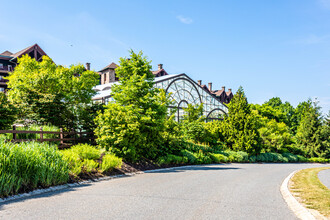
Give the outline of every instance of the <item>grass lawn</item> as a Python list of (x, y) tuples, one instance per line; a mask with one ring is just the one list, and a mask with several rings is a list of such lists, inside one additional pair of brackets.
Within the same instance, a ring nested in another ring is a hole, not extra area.
[(322, 167), (320, 168), (315, 168), (305, 169), (297, 172), (291, 179), (290, 190), (294, 196), (308, 208), (316, 210), (328, 218), (330, 218), (330, 190), (325, 186), (321, 183), (318, 177), (318, 174), (321, 170), (330, 169), (330, 167)]

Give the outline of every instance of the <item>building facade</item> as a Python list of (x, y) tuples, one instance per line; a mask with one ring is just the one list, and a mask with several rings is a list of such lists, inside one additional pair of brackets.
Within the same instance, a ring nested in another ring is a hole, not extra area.
[(5, 92), (7, 89), (7, 83), (9, 81), (3, 78), (7, 76), (9, 72), (13, 71), (17, 64), (17, 59), (22, 56), (26, 54), (28, 54), (31, 58), (35, 58), (38, 62), (42, 60), (42, 56), (47, 55), (38, 45), (39, 44), (35, 44), (22, 50), (16, 53), (13, 53), (9, 51), (5, 51), (0, 54), (0, 92)]
[[(151, 71), (155, 76), (154, 83), (154, 87), (164, 89), (166, 93), (168, 93), (173, 101), (173, 105), (168, 106), (169, 110), (176, 110), (175, 116), (177, 121), (181, 120), (184, 114), (183, 108), (188, 107), (188, 104), (198, 105), (203, 104), (203, 114), (207, 120), (213, 120), (220, 119), (228, 112), (226, 104), (229, 103), (233, 95), (230, 89), (227, 93), (224, 87), (220, 90), (212, 90), (212, 83), (209, 83), (209, 87), (201, 84), (201, 79), (197, 83), (185, 74), (169, 74), (163, 69), (163, 65), (159, 63), (157, 71)], [(108, 102), (113, 100), (111, 96), (111, 87), (115, 84), (119, 83), (118, 79), (115, 74), (115, 69), (118, 65), (112, 63), (100, 71), (101, 81), (100, 79), (101, 84), (93, 88), (98, 92), (93, 98), (94, 101), (99, 101), (107, 104)]]

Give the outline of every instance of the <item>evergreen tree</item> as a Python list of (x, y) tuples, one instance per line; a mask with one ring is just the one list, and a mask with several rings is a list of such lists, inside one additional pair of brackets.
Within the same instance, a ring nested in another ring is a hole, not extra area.
[(230, 148), (237, 151), (243, 151), (247, 152), (251, 154), (256, 154), (260, 152), (261, 148), (261, 141), (260, 136), (258, 131), (258, 127), (256, 117), (251, 111), (250, 107), (248, 103), (242, 87), (240, 87), (236, 93), (228, 106), (228, 117), (225, 118), (224, 122), (225, 141)]
[(303, 104), (298, 108), (300, 114), (298, 115), (300, 119), (299, 120), (300, 122), (297, 129), (297, 133), (295, 137), (296, 141), (296, 145), (305, 152), (305, 156), (310, 157), (314, 157), (321, 156), (324, 151), (322, 144), (321, 135), (321, 116), (319, 112), (319, 108), (315, 103), (313, 107), (311, 100), (309, 100)]

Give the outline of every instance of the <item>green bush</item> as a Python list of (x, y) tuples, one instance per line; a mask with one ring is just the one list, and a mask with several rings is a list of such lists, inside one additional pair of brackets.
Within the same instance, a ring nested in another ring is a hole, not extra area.
[(73, 146), (69, 149), (62, 150), (61, 152), (63, 156), (64, 160), (68, 162), (70, 169), (70, 173), (75, 176), (79, 175), (82, 171), (86, 172), (90, 172), (98, 167), (99, 163), (95, 162), (91, 162), (100, 158), (101, 154), (101, 150), (87, 144), (79, 144), (74, 146)]
[(281, 155), (289, 160), (287, 161), (291, 163), (294, 162), (299, 162), (299, 158), (297, 157), (298, 156), (291, 153), (284, 153)]
[(209, 155), (213, 162), (218, 163), (224, 162), (222, 163), (224, 163), (228, 161), (228, 157), (226, 157), (226, 156), (222, 154), (218, 154), (210, 153)]
[(63, 158), (69, 165), (70, 174), (73, 175), (77, 176), (78, 175), (82, 172), (83, 161), (80, 158), (78, 153), (69, 149), (64, 150), (60, 151), (63, 156)]
[(310, 158), (306, 161), (313, 163), (329, 163), (330, 161), (330, 159), (315, 157), (311, 157), (313, 158)]
[(79, 145), (72, 146), (70, 150), (74, 151), (75, 152), (79, 155), (80, 159), (84, 160), (86, 159), (95, 160), (100, 158), (100, 154), (101, 154), (100, 150), (90, 145), (86, 144), (77, 144)]
[(83, 169), (87, 172), (89, 173), (93, 171), (96, 171), (96, 169), (99, 165), (99, 163), (93, 160), (89, 159), (85, 159), (83, 162)]
[(166, 156), (161, 157), (158, 159), (158, 163), (161, 164), (181, 164), (186, 163), (188, 162), (188, 158), (183, 156), (173, 155), (174, 154), (169, 154)]
[(239, 152), (227, 150), (222, 153), (226, 156), (227, 156), (228, 160), (228, 162), (236, 162), (240, 163), (244, 162), (248, 162), (249, 161), (248, 157), (249, 158), (247, 153), (246, 152), (238, 151)]
[(112, 154), (105, 154), (102, 159), (102, 163), (100, 169), (102, 172), (106, 172), (111, 170), (115, 168), (120, 168), (122, 164), (122, 159)]
[(208, 164), (212, 162), (212, 160), (208, 155), (204, 154), (202, 150), (201, 149), (198, 153), (194, 153), (194, 154), (196, 158), (196, 164)]
[(55, 146), (44, 143), (29, 142), (16, 144), (0, 141), (0, 196), (4, 197), (18, 193), (21, 190), (31, 190), (40, 187), (45, 187), (65, 183), (69, 180), (69, 170), (68, 163), (64, 160), (63, 160), (61, 155), (58, 151)]
[(190, 151), (186, 150), (182, 151), (181, 150), (181, 154), (182, 156), (187, 158), (188, 159), (188, 163), (193, 164), (195, 164), (197, 160), (197, 159), (194, 153)]

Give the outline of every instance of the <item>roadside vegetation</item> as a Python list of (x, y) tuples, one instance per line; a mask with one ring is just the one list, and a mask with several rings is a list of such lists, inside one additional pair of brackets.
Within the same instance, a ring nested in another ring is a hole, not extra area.
[[(267, 162), (289, 163), (294, 162), (330, 162), (330, 114), (325, 118), (321, 116), (319, 107), (310, 100), (302, 102), (295, 108), (287, 102), (283, 103), (280, 98), (273, 98), (261, 105), (248, 103), (243, 88), (239, 88), (228, 106), (229, 114), (218, 121), (208, 121), (203, 117), (203, 105), (194, 106), (189, 104), (184, 110), (186, 114), (181, 122), (174, 121), (174, 112), (169, 113), (167, 108), (172, 102), (169, 95), (162, 90), (153, 87), (153, 76), (150, 63), (142, 53), (131, 52), (129, 59), (121, 58), (116, 73), (120, 83), (113, 86), (111, 92), (114, 100), (106, 105), (91, 102), (91, 98), (95, 93), (92, 88), (98, 83), (98, 74), (85, 69), (82, 65), (73, 65), (68, 68), (56, 65), (48, 57), (44, 57), (42, 62), (37, 62), (26, 55), (19, 59), (19, 64), (8, 77), (10, 89), (7, 94), (0, 93), (0, 129), (10, 129), (14, 123), (23, 124), (16, 129), (39, 130), (41, 126), (46, 131), (58, 131), (60, 127), (67, 131), (78, 129), (84, 131), (95, 131), (97, 146), (93, 146), (89, 143), (72, 146), (70, 149), (58, 150), (55, 143), (11, 143), (12, 134), (0, 135), (0, 197), (11, 195), (16, 193), (87, 178), (93, 178), (109, 174), (128, 164), (144, 169), (191, 164), (227, 163), (234, 162), (244, 163)], [(38, 134), (17, 134), (20, 138), (39, 139)]]
[(330, 169), (330, 167), (323, 167), (319, 168), (314, 168), (306, 169), (299, 171), (291, 178), (290, 183), (290, 190), (297, 199), (304, 204), (307, 208), (314, 209), (318, 211), (327, 218), (330, 218), (330, 190), (325, 186), (321, 183), (318, 177), (318, 173), (323, 170)]

